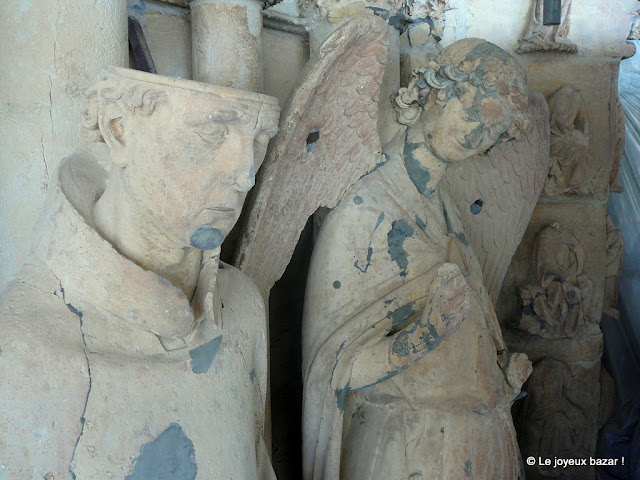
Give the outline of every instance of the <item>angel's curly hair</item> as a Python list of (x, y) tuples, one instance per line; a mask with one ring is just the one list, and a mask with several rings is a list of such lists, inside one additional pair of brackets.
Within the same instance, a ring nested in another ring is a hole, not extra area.
[(445, 101), (461, 95), (464, 91), (460, 84), (467, 82), (479, 89), (480, 94), (493, 97), (500, 97), (512, 113), (513, 118), (511, 124), (503, 136), (520, 140), (533, 129), (527, 114), (528, 107), (526, 90), (527, 80), (522, 68), (510, 54), (493, 44), (479, 39), (465, 39), (448, 46), (425, 68), (414, 71), (408, 86), (400, 89), (392, 100), (399, 122), (405, 125), (412, 125), (419, 117), (422, 109), (432, 91), (437, 91), (439, 96)]
[(99, 131), (99, 124), (98, 120), (100, 111), (106, 104), (114, 103), (132, 114), (139, 112), (143, 115), (148, 116), (152, 114), (159, 103), (166, 102), (168, 97), (167, 92), (156, 85), (142, 83), (120, 75), (110, 70), (106, 70), (101, 73), (96, 81), (89, 89), (86, 94), (85, 102), (81, 109), (84, 119), (83, 126), (89, 130), (97, 131), (97, 141), (105, 141)]

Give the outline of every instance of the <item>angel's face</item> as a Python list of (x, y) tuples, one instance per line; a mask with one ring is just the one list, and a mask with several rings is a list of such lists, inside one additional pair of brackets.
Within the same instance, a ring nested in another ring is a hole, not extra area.
[(444, 91), (432, 90), (425, 105), (421, 116), (421, 120), (424, 136), (434, 154), (444, 161), (451, 162), (461, 161), (488, 150), (509, 127), (512, 120), (512, 115), (499, 95), (490, 95), (466, 81), (455, 86), (456, 96), (446, 99), (444, 95)]
[(259, 103), (225, 98), (215, 95), (170, 88), (167, 102), (160, 104), (151, 117), (132, 116), (124, 125), (128, 162), (122, 173), (125, 187), (142, 210), (146, 211), (176, 244), (204, 249), (216, 248), (237, 221), (246, 195), (254, 184), (256, 172), (264, 159), (267, 145), (277, 128), (277, 115), (270, 115)]

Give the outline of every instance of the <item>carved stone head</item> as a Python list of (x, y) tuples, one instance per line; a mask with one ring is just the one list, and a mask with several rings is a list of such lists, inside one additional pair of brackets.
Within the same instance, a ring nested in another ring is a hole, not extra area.
[(445, 48), (427, 68), (415, 71), (407, 88), (401, 88), (395, 100), (399, 122), (411, 126), (419, 121), (426, 141), (435, 155), (445, 161), (460, 161), (485, 151), (499, 141), (514, 138), (521, 141), (532, 128), (526, 116), (528, 105), (526, 76), (524, 70), (510, 54), (493, 44), (483, 40), (471, 38), (459, 41)]
[(143, 215), (150, 216), (176, 244), (209, 250), (218, 247), (238, 219), (246, 194), (254, 184), (255, 174), (264, 159), (268, 142), (277, 131), (279, 112), (277, 99), (259, 94), (126, 69), (112, 68), (105, 71), (89, 92), (85, 112), (88, 128), (99, 130), (101, 140), (107, 144), (113, 164), (110, 176), (119, 175), (121, 184)]

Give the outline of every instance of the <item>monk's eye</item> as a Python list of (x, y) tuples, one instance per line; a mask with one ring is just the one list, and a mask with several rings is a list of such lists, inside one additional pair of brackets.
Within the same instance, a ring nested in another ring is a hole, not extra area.
[(227, 134), (228, 130), (227, 126), (223, 124), (213, 124), (205, 128), (201, 128), (195, 132), (197, 136), (201, 138), (203, 142), (210, 146), (215, 146), (219, 145)]

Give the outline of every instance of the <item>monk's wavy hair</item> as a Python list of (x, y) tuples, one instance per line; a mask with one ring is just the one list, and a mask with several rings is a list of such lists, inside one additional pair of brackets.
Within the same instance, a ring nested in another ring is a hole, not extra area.
[(139, 113), (146, 116), (152, 115), (158, 103), (166, 102), (168, 97), (167, 92), (159, 88), (155, 85), (133, 80), (109, 71), (103, 71), (97, 80), (87, 92), (84, 104), (81, 109), (84, 119), (84, 127), (92, 131), (96, 131), (96, 141), (104, 141), (99, 129), (99, 115), (104, 106), (110, 103), (116, 104), (124, 111), (128, 111), (132, 114)]
[(512, 114), (512, 123), (503, 135), (503, 140), (514, 138), (520, 142), (533, 128), (527, 114), (526, 77), (523, 70), (510, 55), (491, 43), (485, 42), (479, 44), (465, 55), (462, 61), (447, 64), (469, 45), (463, 40), (460, 46), (454, 44), (447, 48), (424, 68), (414, 71), (408, 86), (399, 90), (392, 100), (399, 123), (409, 126), (418, 120), (422, 109), (431, 91), (437, 94), (439, 99), (445, 101), (461, 96), (465, 90), (462, 84), (467, 82), (481, 90), (481, 94), (492, 97), (500, 97)]

